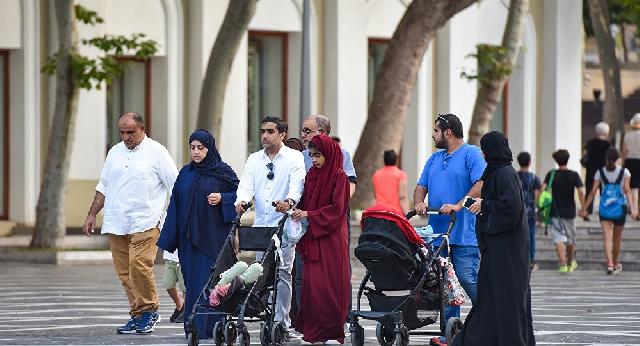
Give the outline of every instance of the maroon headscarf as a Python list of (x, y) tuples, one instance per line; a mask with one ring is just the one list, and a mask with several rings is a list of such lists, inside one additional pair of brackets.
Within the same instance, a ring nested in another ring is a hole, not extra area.
[(308, 212), (309, 228), (299, 243), (298, 250), (308, 260), (317, 260), (319, 256), (319, 249), (316, 243), (317, 239), (337, 231), (341, 231), (346, 224), (346, 216), (349, 197), (349, 186), (343, 167), (343, 156), (340, 146), (329, 136), (322, 134), (312, 137), (311, 142), (316, 149), (322, 153), (325, 158), (325, 164), (320, 168), (313, 166), (307, 174), (305, 179), (303, 204), (302, 208)]

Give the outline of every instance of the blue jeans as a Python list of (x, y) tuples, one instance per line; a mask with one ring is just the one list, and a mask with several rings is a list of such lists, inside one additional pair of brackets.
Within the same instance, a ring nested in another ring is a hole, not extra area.
[(535, 218), (528, 220), (529, 232), (529, 238), (530, 242), (529, 246), (530, 262), (533, 263), (535, 259), (536, 247), (536, 238), (535, 240), (536, 232), (536, 222)]
[[(475, 246), (450, 245), (451, 253), (450, 258), (459, 281), (461, 285), (471, 300), (472, 304), (476, 304), (477, 292), (477, 283), (480, 260), (480, 255), (479, 248)], [(445, 317), (447, 321), (452, 317), (460, 317), (460, 306), (449, 306), (445, 308)]]

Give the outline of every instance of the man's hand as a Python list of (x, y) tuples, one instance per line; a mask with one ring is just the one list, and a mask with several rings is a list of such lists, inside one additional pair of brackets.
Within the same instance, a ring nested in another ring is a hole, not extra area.
[(207, 196), (208, 203), (211, 205), (215, 205), (214, 206), (221, 202), (221, 194), (219, 193), (212, 193)]
[(440, 208), (440, 212), (444, 214), (450, 214), (452, 211), (457, 212), (460, 210), (461, 210), (462, 206), (458, 204), (445, 204)]
[(414, 209), (418, 215), (425, 215), (427, 210), (427, 206), (425, 202), (420, 202), (414, 205)]
[(246, 202), (242, 201), (237, 204), (236, 204), (235, 208), (236, 212), (238, 215), (242, 215), (245, 211), (244, 207), (246, 204)]
[(96, 216), (94, 215), (87, 215), (86, 219), (84, 224), (83, 231), (87, 236), (91, 236), (95, 231), (96, 220)]
[(277, 200), (278, 201), (274, 201), (274, 202), (276, 209), (277, 212), (285, 212), (289, 210), (290, 209), (290, 205), (288, 201), (287, 200), (283, 201)]

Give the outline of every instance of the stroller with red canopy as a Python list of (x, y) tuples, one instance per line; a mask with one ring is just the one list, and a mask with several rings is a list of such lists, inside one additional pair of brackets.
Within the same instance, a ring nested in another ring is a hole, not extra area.
[[(354, 254), (366, 269), (366, 273), (360, 285), (357, 295), (357, 305), (350, 315), (351, 344), (357, 346), (364, 345), (364, 330), (358, 319), (373, 320), (377, 321), (376, 336), (380, 345), (388, 346), (392, 345), (403, 346), (409, 344), (409, 332), (440, 321), (439, 333), (422, 331), (418, 334), (455, 336), (462, 326), (462, 321), (456, 317), (445, 323), (444, 310), (447, 299), (446, 284), (447, 269), (441, 263), (439, 258), (448, 247), (448, 238), (456, 219), (455, 213), (451, 213), (447, 231), (439, 236), (443, 241), (437, 246), (433, 246), (431, 242), (425, 242), (416, 232), (408, 220), (417, 214), (414, 210), (405, 216), (392, 209), (378, 205), (363, 212), (361, 225), (362, 231)], [(360, 306), (363, 293), (367, 297), (371, 311), (363, 311)], [(427, 215), (441, 214), (438, 209), (428, 209)], [(427, 311), (437, 312), (437, 317), (432, 315), (418, 314)]]

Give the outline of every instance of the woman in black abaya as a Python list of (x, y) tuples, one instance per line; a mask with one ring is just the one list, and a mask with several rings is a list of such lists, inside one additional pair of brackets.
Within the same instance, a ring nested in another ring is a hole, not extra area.
[(477, 300), (466, 319), (463, 329), (452, 341), (451, 345), (502, 345), (506, 346), (535, 345), (531, 318), (529, 281), (530, 277), (528, 228), (523, 205), (523, 197), (520, 179), (511, 164), (512, 154), (506, 137), (498, 131), (492, 131), (481, 138), (481, 148), (487, 162), (487, 167), (482, 177), (483, 185), (481, 192), (481, 199), (477, 199), (475, 204), (468, 209), (477, 214), (476, 229), (481, 258), (478, 281), (478, 293)]

